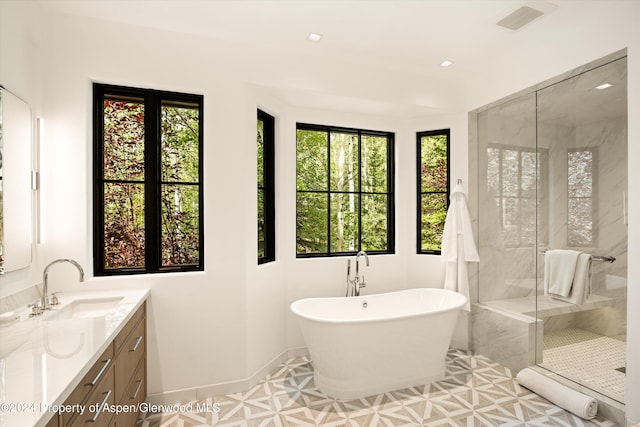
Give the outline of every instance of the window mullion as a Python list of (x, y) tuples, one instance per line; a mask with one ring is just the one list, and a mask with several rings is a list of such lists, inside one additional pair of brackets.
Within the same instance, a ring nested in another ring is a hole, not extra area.
[(94, 165), (93, 163), (94, 174), (94, 271), (104, 271), (105, 261), (105, 246), (104, 242), (105, 228), (105, 222), (104, 217), (105, 213), (104, 192), (104, 134), (104, 89), (94, 86), (94, 139), (96, 146), (94, 149), (101, 156), (94, 156)]
[(331, 201), (331, 130), (328, 130), (327, 133), (327, 254), (331, 253)]
[(358, 236), (357, 249), (358, 251), (362, 250), (362, 197), (363, 199), (362, 190), (362, 132), (358, 131), (358, 187), (357, 191), (358, 195)]
[(161, 148), (160, 143), (161, 136), (160, 129), (160, 101), (158, 95), (154, 93), (145, 95), (145, 220), (145, 258), (147, 271), (158, 271), (160, 267), (161, 249), (161, 210), (160, 169), (159, 165)]
[(387, 139), (387, 197), (387, 243), (388, 247), (395, 247), (395, 182), (394, 178), (395, 164), (395, 156), (393, 151), (395, 146), (395, 136), (392, 136)]

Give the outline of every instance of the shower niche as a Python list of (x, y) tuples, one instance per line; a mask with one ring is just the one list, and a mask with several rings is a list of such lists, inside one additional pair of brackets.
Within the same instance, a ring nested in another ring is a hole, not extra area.
[[(473, 311), (472, 349), (490, 357), (515, 371), (533, 365), (582, 390), (587, 390), (610, 402), (623, 404), (625, 383), (627, 254), (627, 120), (626, 51), (621, 51), (479, 109), (470, 113), (469, 161), (471, 186), (470, 208), (481, 261), (470, 275), (471, 286), (478, 292)], [(545, 250), (569, 249), (593, 255), (586, 299), (572, 302), (551, 298), (544, 290)]]

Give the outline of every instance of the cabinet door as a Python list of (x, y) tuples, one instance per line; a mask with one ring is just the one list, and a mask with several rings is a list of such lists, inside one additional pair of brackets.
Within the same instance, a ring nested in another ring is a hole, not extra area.
[(146, 301), (133, 315), (131, 318), (116, 337), (114, 341), (115, 348), (114, 351), (116, 355), (120, 352), (123, 346), (127, 341), (132, 331), (145, 316), (146, 314)]

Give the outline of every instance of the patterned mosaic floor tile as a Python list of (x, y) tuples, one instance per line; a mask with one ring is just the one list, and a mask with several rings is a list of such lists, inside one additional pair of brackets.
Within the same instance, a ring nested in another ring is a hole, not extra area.
[(305, 357), (289, 359), (263, 380), (246, 392), (214, 397), (199, 403), (218, 404), (219, 411), (184, 413), (141, 414), (137, 427), (286, 427), (335, 426), (372, 427), (459, 426), (463, 427), (512, 426), (616, 427), (612, 422), (599, 418), (587, 422), (568, 413), (522, 387), (517, 383), (508, 369), (482, 356), (474, 356), (470, 352), (450, 350), (447, 359), (447, 372), (444, 380), (424, 386), (407, 388), (364, 398), (344, 401), (333, 399), (316, 388), (313, 381), (313, 363)]

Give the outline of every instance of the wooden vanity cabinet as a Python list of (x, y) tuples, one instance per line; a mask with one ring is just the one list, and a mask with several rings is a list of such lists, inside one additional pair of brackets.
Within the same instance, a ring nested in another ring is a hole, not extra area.
[[(143, 303), (122, 330), (110, 344), (98, 360), (66, 400), (65, 405), (80, 404), (86, 406), (85, 414), (71, 413), (61, 413), (57, 420), (60, 427), (78, 427), (82, 426), (103, 427), (134, 427), (140, 414), (135, 410), (137, 404), (142, 403), (146, 397), (146, 303)], [(128, 411), (123, 411), (118, 414), (111, 410), (89, 411), (91, 405), (101, 407), (103, 403), (116, 408), (126, 406)]]

